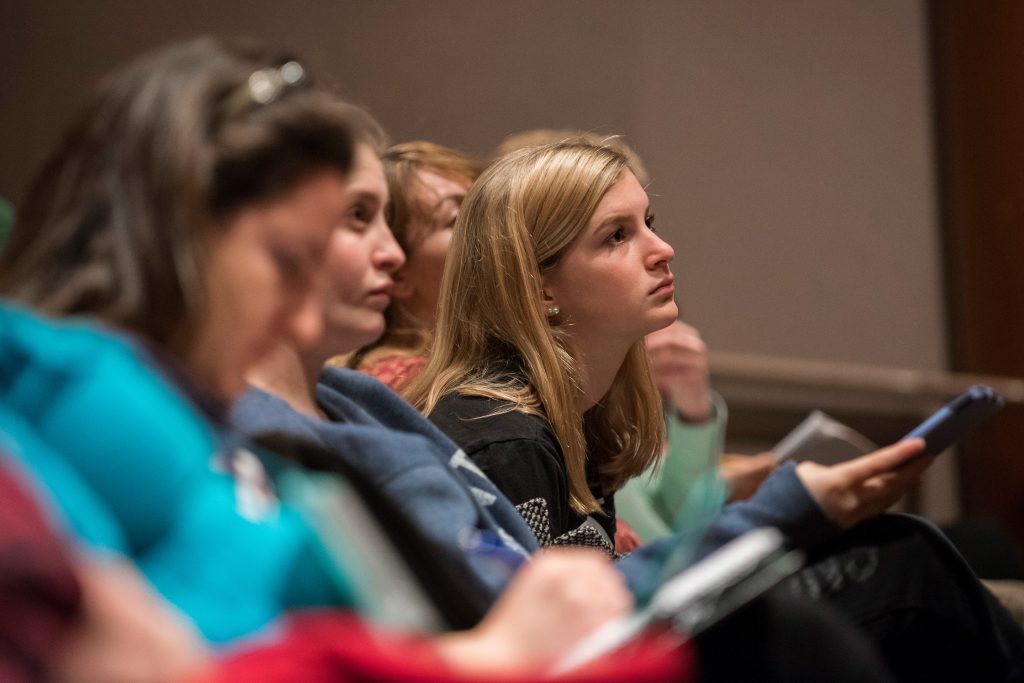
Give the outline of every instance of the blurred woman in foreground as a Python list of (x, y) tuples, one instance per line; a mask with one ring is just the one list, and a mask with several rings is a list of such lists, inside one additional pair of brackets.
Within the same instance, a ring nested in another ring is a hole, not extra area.
[[(313, 483), (298, 463), (247, 449), (225, 421), (227, 407), (246, 387), (245, 372), (283, 342), (304, 348), (319, 340), (323, 324), (323, 260), (329, 244), (357, 208), (346, 191), (370, 125), (365, 115), (311, 85), (308, 72), (294, 57), (258, 46), (203, 39), (166, 48), (136, 61), (107, 80), (78, 119), (33, 186), (0, 266), (0, 418), (5, 465), (22, 469), (75, 546), (87, 620), (76, 633), (70, 665), (55, 663), (57, 678), (88, 680), (169, 680), (211, 665), (208, 648), (276, 635), (276, 646), (251, 651), (232, 662), (222, 663), (208, 675), (263, 680), (313, 679), (315, 662), (335, 681), (363, 672), (369, 679), (425, 675), (515, 675), (547, 664), (550, 642), (537, 634), (579, 633), (628, 609), (628, 596), (617, 575), (601, 563), (575, 556), (530, 563), (480, 628), (426, 639), (379, 637), (354, 618), (334, 612), (313, 617), (313, 628), (289, 616), (306, 607), (368, 607), (336, 551), (353, 552), (332, 530), (317, 529), (285, 482)], [(610, 599), (584, 619), (549, 594), (582, 573), (595, 578), (595, 588)], [(652, 681), (683, 677), (690, 663), (685, 654), (659, 660)]]

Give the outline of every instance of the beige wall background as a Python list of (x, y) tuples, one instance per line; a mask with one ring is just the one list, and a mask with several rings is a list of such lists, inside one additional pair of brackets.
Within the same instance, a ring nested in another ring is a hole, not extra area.
[(0, 13), (0, 195), (18, 199), (29, 175), (95, 81), (112, 66), (154, 45), (200, 33), (245, 34), (293, 47), (353, 99), (369, 106), (397, 140), (425, 138), (484, 154), (511, 132), (533, 127), (575, 127), (625, 134), (648, 163), (659, 227), (676, 247), (683, 316), (702, 329), (712, 348), (926, 369), (944, 368), (946, 359), (932, 143), (925, 4), (912, 0), (652, 0), (634, 3), (600, 0), (492, 2), (475, 0), (405, 1), (125, 0), (42, 2), (7, 0)]

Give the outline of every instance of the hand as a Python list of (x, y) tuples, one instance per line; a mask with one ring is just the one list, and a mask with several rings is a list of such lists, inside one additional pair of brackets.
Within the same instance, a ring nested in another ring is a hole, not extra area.
[(676, 320), (671, 326), (646, 336), (646, 347), (654, 379), (663, 397), (685, 420), (699, 422), (709, 419), (711, 415), (710, 385), (707, 358), (707, 349), (696, 328)]
[(882, 513), (903, 496), (906, 491), (917, 482), (934, 458), (921, 456), (925, 442), (921, 439), (909, 439), (852, 460), (827, 467), (807, 460), (797, 465), (796, 473), (811, 495), (829, 517), (841, 527), (848, 528), (864, 520)]
[(480, 625), (469, 631), (442, 636), (437, 640), (438, 651), (453, 667), (472, 674), (499, 673), (506, 676), (513, 672), (537, 672), (549, 665), (572, 645), (601, 626), (630, 612), (634, 603), (622, 575), (615, 570), (606, 556), (596, 551), (574, 548), (545, 551), (523, 567)]
[(81, 556), (74, 566), (82, 588), (83, 606), (82, 618), (50, 672), (51, 679), (63, 683), (156, 683), (181, 680), (202, 670), (213, 660), (191, 624), (152, 589), (144, 577), (127, 561)]
[(777, 466), (777, 461), (774, 453), (763, 453), (749, 456), (722, 454), (719, 465), (719, 476), (729, 487), (729, 502), (745, 500), (751, 497), (765, 480)]

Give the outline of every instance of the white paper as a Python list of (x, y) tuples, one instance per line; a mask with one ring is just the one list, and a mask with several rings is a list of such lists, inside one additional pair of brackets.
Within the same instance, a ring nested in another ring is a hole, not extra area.
[(832, 465), (877, 450), (877, 446), (864, 436), (820, 411), (815, 410), (775, 446), (773, 450), (779, 462), (791, 458), (797, 461), (811, 460), (826, 465)]

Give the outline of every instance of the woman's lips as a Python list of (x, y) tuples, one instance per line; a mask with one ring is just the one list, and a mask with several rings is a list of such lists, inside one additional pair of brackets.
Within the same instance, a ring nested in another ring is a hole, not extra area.
[(373, 304), (382, 308), (387, 308), (391, 303), (393, 286), (389, 284), (369, 291), (366, 298), (368, 302)]
[(668, 276), (661, 281), (655, 288), (650, 291), (650, 295), (657, 296), (659, 295), (674, 294), (674, 277)]

